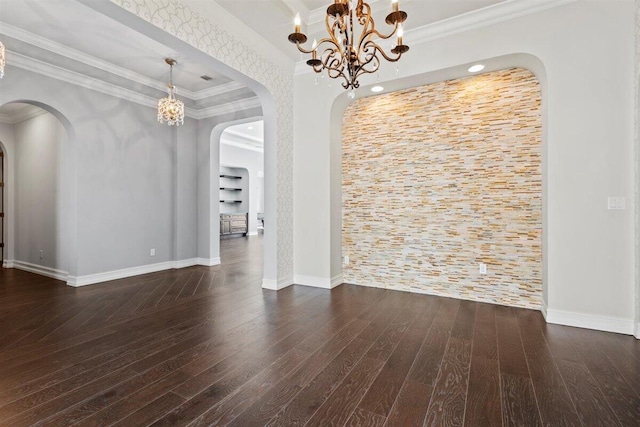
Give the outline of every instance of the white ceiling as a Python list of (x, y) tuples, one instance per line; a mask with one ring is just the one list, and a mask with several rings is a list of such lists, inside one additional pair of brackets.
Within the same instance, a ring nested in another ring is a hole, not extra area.
[[(169, 67), (163, 60), (167, 57), (175, 58), (178, 62), (174, 69), (174, 82), (177, 88), (178, 97), (184, 100), (187, 107), (197, 110), (227, 103), (255, 98), (255, 94), (247, 88), (151, 39), (120, 23), (74, 0), (0, 0), (0, 34), (8, 51), (97, 79), (156, 99), (166, 92), (166, 84), (169, 80)], [(206, 81), (201, 79), (202, 74), (210, 76), (214, 80)]]
[[(308, 36), (310, 41), (314, 39), (321, 39), (326, 31), (324, 21), (326, 9), (334, 0), (214, 0), (221, 6), (241, 20), (248, 24), (261, 36), (295, 60), (300, 60), (300, 53), (287, 39), (288, 34), (293, 31), (293, 19), (296, 13), (300, 13), (303, 23), (303, 30)], [(408, 13), (408, 18), (405, 24), (406, 31), (438, 22), (509, 0), (399, 0), (400, 8)], [(374, 19), (381, 30), (387, 26), (384, 20), (386, 16), (391, 10), (391, 0), (370, 0), (369, 3), (374, 13)], [(410, 46), (411, 40), (409, 35), (405, 40)]]
[[(111, 85), (102, 91), (109, 94), (112, 86), (143, 96), (138, 102), (150, 105), (166, 90), (169, 68), (164, 62), (164, 57), (175, 57), (179, 63), (174, 70), (174, 81), (178, 89), (178, 97), (184, 100), (189, 110), (207, 116), (260, 105), (256, 96), (251, 90), (186, 57), (75, 0), (0, 0), (0, 35), (10, 54), (35, 59)], [(326, 7), (334, 0), (205, 0), (217, 3), (241, 20), (261, 36), (296, 61), (301, 59), (300, 53), (286, 38), (292, 30), (295, 12), (300, 11), (309, 40), (322, 37)], [(504, 2), (501, 0), (400, 0), (400, 8), (408, 12), (406, 43), (411, 45), (411, 30)], [(385, 27), (384, 18), (391, 9), (391, 0), (370, 0), (374, 16), (380, 27)], [(215, 78), (208, 82), (199, 77), (205, 74)], [(534, 1), (530, 0), (506, 0), (511, 1)]]

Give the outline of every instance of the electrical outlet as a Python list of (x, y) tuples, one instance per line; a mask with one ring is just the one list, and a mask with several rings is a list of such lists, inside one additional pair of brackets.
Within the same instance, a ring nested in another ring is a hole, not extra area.
[(349, 265), (350, 261), (349, 256), (347, 255), (343, 257), (343, 260), (345, 265)]
[(488, 274), (487, 273), (487, 265), (484, 263), (479, 263), (479, 274), (484, 275)]
[(152, 257), (156, 255), (156, 251), (155, 248), (151, 248), (153, 249), (150, 249), (150, 256), (152, 256)]
[(625, 207), (626, 201), (624, 197), (609, 197), (608, 200), (608, 210), (625, 210)]
[(44, 252), (45, 251), (41, 250), (39, 252), (39, 257), (41, 260), (44, 259)]

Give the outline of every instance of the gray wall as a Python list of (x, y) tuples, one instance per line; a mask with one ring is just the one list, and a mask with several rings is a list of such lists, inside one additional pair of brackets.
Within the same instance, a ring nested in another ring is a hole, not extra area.
[[(65, 214), (61, 224), (63, 239), (68, 239), (70, 276), (81, 276), (150, 264), (196, 257), (197, 250), (197, 194), (196, 147), (197, 125), (192, 119), (179, 129), (157, 123), (155, 109), (106, 95), (14, 67), (9, 66), (0, 93), (0, 105), (14, 101), (25, 100), (48, 105), (63, 122), (69, 134), (69, 140), (61, 146), (60, 183), (59, 191)], [(156, 248), (156, 257), (150, 257), (150, 248)]]
[[(14, 240), (14, 228), (8, 219), (14, 217), (15, 208), (12, 203), (8, 203), (14, 191), (14, 170), (13, 161), (14, 139), (14, 126), (10, 124), (0, 123), (0, 143), (3, 149), (5, 155), (4, 162), (4, 175), (3, 179), (5, 183), (3, 204), (5, 213), (4, 226), (4, 242), (8, 242)], [(4, 260), (10, 260), (14, 259), (14, 254), (13, 245), (6, 245), (4, 252)]]
[(61, 238), (64, 209), (60, 193), (60, 149), (67, 139), (66, 132), (62, 124), (52, 114), (46, 113), (14, 125), (15, 161), (15, 246), (14, 260), (35, 264), (63, 271), (68, 271), (68, 258)]

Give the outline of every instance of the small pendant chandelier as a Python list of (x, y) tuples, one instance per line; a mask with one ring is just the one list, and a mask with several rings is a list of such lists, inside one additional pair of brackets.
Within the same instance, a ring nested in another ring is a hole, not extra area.
[[(345, 79), (342, 85), (345, 89), (351, 89), (349, 94), (351, 98), (355, 97), (355, 91), (359, 86), (358, 78), (363, 74), (375, 73), (380, 65), (380, 56), (390, 62), (397, 62), (401, 56), (409, 50), (409, 46), (403, 44), (403, 31), (402, 24), (407, 18), (407, 13), (399, 9), (398, 0), (392, 0), (392, 10), (386, 17), (386, 23), (394, 27), (389, 34), (382, 34), (376, 29), (370, 5), (362, 0), (335, 0), (327, 9), (325, 20), (328, 36), (317, 42), (315, 39), (310, 50), (301, 47), (307, 40), (307, 36), (301, 32), (300, 15), (296, 15), (294, 26), (294, 32), (288, 36), (289, 41), (295, 44), (300, 52), (313, 55), (307, 62), (317, 74), (327, 69), (328, 77)], [(373, 38), (385, 40), (391, 38), (397, 34), (397, 42), (388, 55)], [(323, 49), (319, 54), (319, 48)]]
[(167, 122), (167, 124), (171, 126), (176, 125), (176, 126), (184, 124), (184, 104), (182, 101), (175, 99), (175, 87), (173, 84), (173, 67), (176, 63), (175, 59), (168, 58), (164, 60), (170, 67), (170, 82), (168, 85), (168, 96), (159, 100), (158, 105), (158, 114), (157, 118), (159, 123)]
[(5, 48), (4, 44), (0, 41), (0, 79), (4, 77), (4, 70), (6, 62), (5, 57)]

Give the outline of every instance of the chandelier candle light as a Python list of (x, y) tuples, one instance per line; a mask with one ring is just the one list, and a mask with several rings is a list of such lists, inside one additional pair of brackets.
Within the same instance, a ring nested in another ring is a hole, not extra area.
[[(318, 41), (314, 40), (310, 51), (301, 46), (307, 41), (307, 36), (301, 32), (301, 22), (299, 14), (295, 16), (294, 27), (294, 32), (288, 36), (288, 40), (296, 45), (300, 52), (311, 55), (311, 59), (306, 62), (317, 73), (327, 70), (328, 75), (332, 78), (344, 78), (342, 85), (345, 89), (350, 90), (349, 97), (355, 98), (355, 91), (359, 86), (358, 78), (363, 74), (375, 73), (380, 67), (380, 56), (390, 62), (396, 62), (409, 50), (409, 46), (403, 44), (403, 31), (402, 24), (407, 18), (407, 13), (399, 9), (398, 0), (392, 0), (392, 11), (386, 17), (386, 23), (394, 27), (389, 34), (382, 34), (376, 29), (370, 5), (362, 0), (334, 0), (334, 3), (329, 6), (325, 18), (325, 23), (328, 36)], [(392, 38), (395, 34), (397, 38), (395, 46), (390, 50), (391, 54), (386, 53), (379, 44), (375, 43), (374, 38), (384, 40)]]
[(171, 126), (176, 125), (176, 126), (184, 124), (184, 103), (181, 101), (175, 98), (175, 87), (173, 84), (173, 72), (172, 74), (173, 67), (176, 63), (175, 59), (168, 58), (164, 60), (170, 67), (170, 82), (168, 85), (168, 96), (159, 100), (158, 105), (158, 114), (157, 118), (160, 123), (167, 122), (167, 124)]

